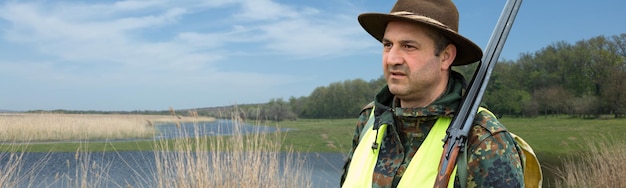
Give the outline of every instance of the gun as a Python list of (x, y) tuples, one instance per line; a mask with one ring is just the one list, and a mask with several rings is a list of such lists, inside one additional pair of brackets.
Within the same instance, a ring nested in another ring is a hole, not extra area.
[[(449, 180), (458, 158), (465, 150), (469, 133), (471, 127), (490, 77), (494, 66), (495, 66), (521, 4), (522, 0), (507, 0), (507, 1), (489, 41), (483, 57), (479, 63), (479, 67), (471, 81), (467, 93), (463, 99), (459, 108), (458, 112), (452, 120), (450, 127), (446, 130), (447, 135), (444, 139), (444, 149), (441, 158), (436, 181), (434, 187), (439, 188), (447, 187)], [(466, 169), (457, 169), (461, 171)]]

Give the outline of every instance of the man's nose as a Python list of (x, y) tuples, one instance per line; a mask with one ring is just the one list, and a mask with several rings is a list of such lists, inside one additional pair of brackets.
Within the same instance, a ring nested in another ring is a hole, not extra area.
[(385, 62), (390, 65), (402, 64), (403, 63), (403, 59), (400, 53), (401, 48), (394, 46), (392, 46), (387, 53), (385, 59), (386, 57)]

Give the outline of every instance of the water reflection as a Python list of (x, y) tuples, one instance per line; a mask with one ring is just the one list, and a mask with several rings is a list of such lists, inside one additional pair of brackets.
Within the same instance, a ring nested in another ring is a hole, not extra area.
[[(184, 137), (210, 136), (223, 135), (232, 135), (234, 131), (243, 134), (247, 134), (256, 132), (263, 133), (274, 132), (280, 130), (275, 127), (265, 126), (256, 126), (245, 124), (237, 126), (233, 126), (234, 124), (232, 120), (221, 119), (211, 122), (181, 123), (179, 126), (174, 123), (169, 123), (159, 124), (155, 126), (158, 132), (155, 138), (158, 139), (166, 139)], [(280, 131), (288, 131), (289, 129), (285, 128), (281, 128)]]

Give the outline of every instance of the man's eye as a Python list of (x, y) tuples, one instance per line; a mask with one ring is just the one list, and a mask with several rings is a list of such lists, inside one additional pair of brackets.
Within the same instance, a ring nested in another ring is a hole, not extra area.
[(385, 48), (389, 48), (393, 45), (390, 43), (383, 43), (383, 47)]
[(416, 47), (411, 45), (404, 45), (404, 48), (411, 49), (416, 49)]

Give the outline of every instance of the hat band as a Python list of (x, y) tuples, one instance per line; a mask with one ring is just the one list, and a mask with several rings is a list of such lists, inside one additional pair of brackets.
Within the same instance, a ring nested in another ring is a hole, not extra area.
[(447, 29), (449, 29), (450, 28), (446, 25), (432, 18), (420, 15), (417, 15), (411, 12), (405, 11), (401, 11), (397, 12), (393, 12), (389, 14), (396, 16), (400, 16), (416, 20), (421, 20), (438, 25)]

